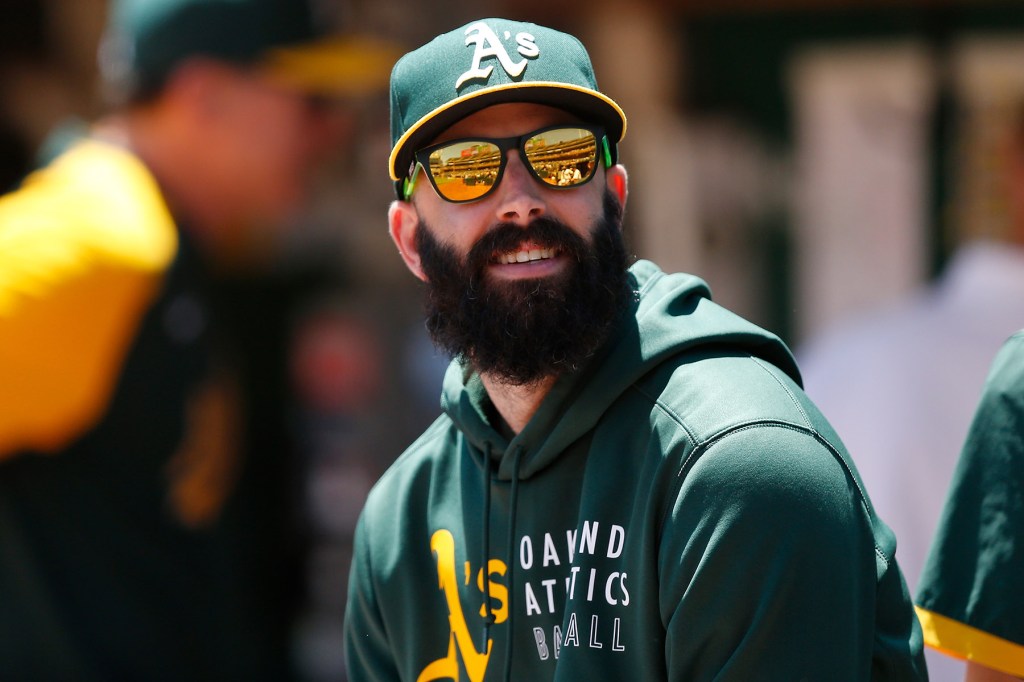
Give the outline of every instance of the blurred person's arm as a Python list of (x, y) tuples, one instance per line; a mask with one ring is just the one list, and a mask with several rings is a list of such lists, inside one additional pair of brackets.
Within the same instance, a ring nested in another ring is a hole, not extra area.
[(173, 226), (150, 176), (130, 155), (101, 145), (88, 145), (28, 180), (21, 190), (0, 199), (0, 460), (26, 450), (54, 452), (81, 435), (100, 418), (118, 381), (121, 365), (142, 316), (159, 283), (160, 276), (177, 247)]
[(1024, 673), (1024, 618), (1019, 608), (1007, 608), (1021, 592), (1024, 576), (1019, 546), (1024, 528), (1024, 442), (1019, 435), (1024, 432), (1024, 332), (1015, 333), (1003, 346), (993, 362), (948, 492), (941, 522), (933, 542), (917, 596), (918, 615), (927, 645), (969, 663), (965, 679), (973, 682), (989, 680), (1013, 680)]

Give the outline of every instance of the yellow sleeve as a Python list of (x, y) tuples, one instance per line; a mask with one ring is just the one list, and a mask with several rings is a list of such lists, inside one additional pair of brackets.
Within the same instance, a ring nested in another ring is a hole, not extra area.
[(95, 424), (104, 412), (137, 327), (178, 247), (175, 228), (154, 180), (136, 158), (107, 145), (89, 142), (75, 147), (49, 167), (28, 178), (23, 188), (0, 199), (0, 459), (25, 449), (54, 452)]
[(989, 668), (1020, 677), (1024, 676), (1024, 646), (1015, 643), (920, 607), (915, 606), (924, 636), (925, 644), (947, 655), (964, 660), (969, 660)]

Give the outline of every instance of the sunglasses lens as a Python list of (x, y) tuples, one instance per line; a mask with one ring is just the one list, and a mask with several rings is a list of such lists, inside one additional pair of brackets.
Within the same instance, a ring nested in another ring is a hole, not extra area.
[(592, 176), (597, 166), (598, 152), (598, 141), (593, 132), (581, 128), (567, 127), (546, 130), (528, 139), (524, 146), (527, 159), (538, 177), (546, 184), (558, 187), (574, 187), (587, 182)]
[(429, 170), (438, 192), (447, 200), (457, 202), (469, 201), (480, 198), (492, 188), (496, 182), (500, 171), (501, 159), (500, 149), (494, 144), (478, 141), (466, 141), (444, 146), (431, 152), (429, 156)]
[[(482, 198), (494, 188), (502, 172), (504, 149), (516, 143), (514, 137), (501, 140), (465, 140), (453, 142), (430, 150), (424, 164), (439, 195), (446, 200), (454, 202), (467, 202)], [(598, 165), (599, 139), (595, 133), (584, 128), (567, 126), (540, 131), (522, 141), (521, 152), (535, 175), (543, 183), (551, 187), (568, 188), (582, 185), (592, 178)]]

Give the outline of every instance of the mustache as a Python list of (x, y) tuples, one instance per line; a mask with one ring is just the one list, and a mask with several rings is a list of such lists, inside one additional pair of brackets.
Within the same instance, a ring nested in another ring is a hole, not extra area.
[(569, 254), (580, 258), (586, 251), (586, 241), (558, 219), (542, 215), (524, 226), (507, 222), (499, 223), (481, 237), (468, 253), (466, 260), (476, 271), (487, 266), (495, 254), (516, 250), (525, 241), (542, 248), (556, 249), (563, 254)]

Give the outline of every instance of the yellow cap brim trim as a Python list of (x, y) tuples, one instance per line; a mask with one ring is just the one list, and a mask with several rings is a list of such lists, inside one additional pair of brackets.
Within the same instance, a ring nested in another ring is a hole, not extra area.
[[(407, 130), (394, 145), (389, 158), (389, 170), (392, 181), (399, 180), (398, 170), (395, 165), (408, 140), (428, 123), (443, 113), (455, 107), (460, 107), (473, 100), (482, 97), (489, 97), (497, 93), (515, 90), (536, 88), (555, 89), (578, 92), (602, 101), (615, 111), (621, 119), (622, 127), (619, 137), (612, 143), (617, 143), (625, 137), (627, 123), (625, 114), (616, 102), (598, 91), (583, 87), (554, 81), (531, 81), (533, 82), (508, 84), (480, 90), (452, 100), (428, 113)], [(558, 103), (551, 102), (551, 106), (558, 106)]]
[(356, 96), (374, 94), (385, 90), (395, 61), (402, 55), (402, 49), (395, 43), (365, 36), (349, 36), (330, 38), (306, 45), (273, 49), (261, 60), (257, 68), (272, 81), (307, 93), (331, 96)]

